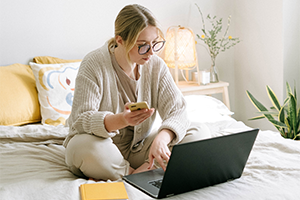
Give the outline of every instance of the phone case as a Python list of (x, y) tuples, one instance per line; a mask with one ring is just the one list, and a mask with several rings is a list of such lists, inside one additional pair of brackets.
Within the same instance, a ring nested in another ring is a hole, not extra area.
[(149, 107), (147, 103), (148, 102), (142, 101), (144, 102), (139, 102), (131, 104), (128, 106), (131, 111), (134, 111), (144, 109), (149, 109)]

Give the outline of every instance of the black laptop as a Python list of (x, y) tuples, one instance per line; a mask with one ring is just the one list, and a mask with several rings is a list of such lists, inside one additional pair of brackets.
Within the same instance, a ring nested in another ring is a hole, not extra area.
[(206, 187), (221, 183), (238, 178), (241, 176), (256, 138), (259, 130), (256, 129), (209, 139), (180, 144), (174, 146), (172, 152), (167, 168), (165, 172), (161, 168), (140, 173), (124, 176), (123, 179), (151, 196), (155, 198), (163, 198)]

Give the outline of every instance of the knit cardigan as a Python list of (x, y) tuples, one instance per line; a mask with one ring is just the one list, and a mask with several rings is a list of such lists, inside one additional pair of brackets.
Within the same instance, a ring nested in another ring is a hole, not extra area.
[[(119, 107), (119, 94), (116, 81), (116, 73), (112, 65), (108, 44), (107, 43), (100, 48), (93, 51), (86, 55), (81, 64), (76, 79), (72, 110), (67, 122), (69, 129), (69, 133), (64, 142), (65, 148), (73, 135), (86, 133), (105, 138), (114, 137), (120, 131), (108, 132), (105, 127), (104, 119), (107, 114), (116, 114), (122, 112), (124, 108)], [(158, 130), (167, 129), (172, 130), (176, 135), (170, 144), (175, 144), (182, 140), (185, 135), (190, 123), (187, 118), (186, 109), (186, 103), (182, 94), (174, 82), (168, 68), (162, 59), (154, 54), (149, 61), (144, 65), (140, 67), (140, 86), (138, 90), (138, 94), (137, 101), (146, 101), (151, 108), (155, 108), (155, 113), (142, 123), (134, 127), (134, 134), (131, 146), (131, 151), (139, 151), (143, 145), (143, 140), (150, 134), (157, 111), (161, 117), (162, 123)]]

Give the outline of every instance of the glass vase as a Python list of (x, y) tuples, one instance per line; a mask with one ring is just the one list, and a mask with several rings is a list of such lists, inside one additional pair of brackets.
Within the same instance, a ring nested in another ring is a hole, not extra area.
[(215, 57), (213, 57), (211, 58), (212, 62), (210, 70), (210, 81), (211, 83), (215, 83), (219, 82), (218, 73), (217, 69), (215, 65)]

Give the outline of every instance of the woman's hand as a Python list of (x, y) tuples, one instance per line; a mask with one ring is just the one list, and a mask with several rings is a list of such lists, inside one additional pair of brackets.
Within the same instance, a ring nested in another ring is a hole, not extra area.
[(123, 117), (127, 125), (134, 126), (138, 125), (144, 121), (151, 116), (152, 116), (155, 110), (154, 108), (148, 109), (136, 110), (138, 111), (131, 112), (128, 106), (128, 105), (132, 103), (126, 103), (124, 108)]
[(131, 103), (126, 103), (124, 108), (124, 112), (116, 114), (109, 114), (105, 117), (104, 122), (106, 130), (109, 132), (115, 131), (121, 129), (130, 125), (131, 126), (135, 126), (141, 123), (151, 116), (154, 112), (155, 110), (154, 108), (148, 109), (144, 109), (132, 112), (130, 110), (128, 106)]
[(164, 161), (168, 162), (170, 158), (171, 153), (168, 147), (168, 144), (172, 141), (175, 136), (175, 135), (172, 131), (167, 129), (163, 129), (155, 138), (150, 148), (149, 157), (149, 165), (148, 169), (150, 169), (153, 167), (154, 163), (154, 159), (156, 159), (156, 160), (163, 169), (165, 171), (166, 169), (166, 165), (165, 167)]

